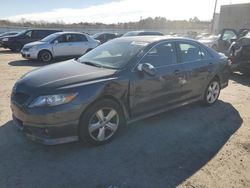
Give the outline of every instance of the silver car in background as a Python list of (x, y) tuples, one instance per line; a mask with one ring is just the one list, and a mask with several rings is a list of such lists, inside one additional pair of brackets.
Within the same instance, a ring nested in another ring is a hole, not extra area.
[(89, 36), (86, 34), (78, 32), (60, 32), (49, 35), (40, 41), (29, 43), (24, 46), (21, 51), (22, 56), (27, 59), (37, 59), (46, 62), (50, 62), (53, 58), (60, 57), (66, 57), (70, 56), (75, 57), (80, 56), (93, 49), (99, 45), (100, 41), (93, 39)]

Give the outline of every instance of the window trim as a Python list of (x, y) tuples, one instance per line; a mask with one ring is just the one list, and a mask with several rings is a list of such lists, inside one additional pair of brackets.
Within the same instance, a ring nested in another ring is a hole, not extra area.
[[(178, 51), (177, 50), (177, 54), (179, 58), (179, 62), (177, 63), (182, 64), (183, 64), (195, 62), (205, 60), (207, 59), (204, 59), (202, 55), (200, 55), (201, 57), (201, 59), (199, 60), (184, 62), (181, 62), (182, 58), (181, 60), (181, 50), (179, 45), (180, 43), (189, 44), (199, 48), (200, 52), (202, 48), (203, 49), (205, 50), (205, 49), (201, 47), (202, 46), (197, 43), (192, 41), (176, 41), (176, 47)], [(212, 57), (211, 58), (212, 60)]]
[(174, 41), (162, 41), (160, 42), (159, 42), (155, 44), (141, 57), (133, 67), (132, 66), (131, 72), (137, 72), (136, 69), (136, 68), (141, 62), (149, 53), (151, 50), (157, 46), (158, 46), (165, 43), (171, 43), (173, 46), (174, 51), (175, 49), (176, 63), (168, 65), (164, 65), (160, 67), (156, 67), (154, 68), (159, 68), (167, 66), (171, 66), (174, 65), (179, 64), (178, 59), (178, 55), (176, 49), (176, 42)]

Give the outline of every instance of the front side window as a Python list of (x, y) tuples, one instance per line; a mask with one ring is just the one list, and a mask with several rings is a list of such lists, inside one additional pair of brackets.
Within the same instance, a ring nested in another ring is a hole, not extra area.
[(32, 34), (32, 31), (28, 31), (25, 35), (26, 38), (31, 38)]
[(180, 59), (181, 63), (191, 62), (196, 61), (198, 61), (202, 59), (202, 52), (200, 50), (199, 46), (193, 44), (185, 43), (179, 43), (179, 51)]
[(56, 40), (58, 40), (58, 43), (61, 43), (72, 42), (72, 35), (70, 34), (67, 34), (59, 36)]
[(152, 48), (147, 54), (141, 61), (141, 63), (149, 63), (156, 67), (160, 67), (162, 66), (169, 65), (177, 63), (176, 55), (174, 45), (171, 43), (162, 43), (164, 44), (160, 44)]

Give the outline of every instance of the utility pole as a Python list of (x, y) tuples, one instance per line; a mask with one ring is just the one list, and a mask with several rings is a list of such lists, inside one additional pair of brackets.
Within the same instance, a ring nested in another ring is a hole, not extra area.
[(214, 9), (212, 22), (211, 29), (211, 33), (213, 33), (214, 27), (215, 16), (216, 12), (217, 4), (217, 0), (215, 0), (215, 4)]

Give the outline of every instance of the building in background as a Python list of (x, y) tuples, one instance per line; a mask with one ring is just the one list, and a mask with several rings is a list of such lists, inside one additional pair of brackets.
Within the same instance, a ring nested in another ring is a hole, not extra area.
[(219, 21), (218, 28), (215, 29), (216, 33), (218, 33), (224, 28), (232, 28), (238, 30), (245, 28), (250, 28), (250, 3), (246, 4), (239, 4), (225, 5), (221, 6), (220, 15)]

